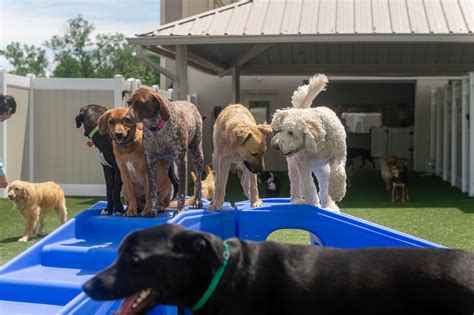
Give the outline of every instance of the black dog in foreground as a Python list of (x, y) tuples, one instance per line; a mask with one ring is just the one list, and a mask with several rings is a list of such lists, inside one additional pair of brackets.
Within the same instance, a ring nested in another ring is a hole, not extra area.
[(112, 141), (108, 135), (100, 135), (98, 132), (98, 119), (108, 108), (99, 105), (91, 104), (82, 107), (79, 113), (75, 118), (76, 128), (80, 128), (82, 124), (84, 127), (84, 136), (88, 137), (89, 139), (97, 149), (97, 154), (103, 169), (106, 184), (107, 208), (102, 210), (102, 214), (110, 215), (116, 213), (121, 214), (124, 212), (124, 208), (121, 202), (120, 197), (122, 186), (122, 181), (119, 168), (118, 168), (112, 146)]
[[(234, 238), (224, 241), (210, 234), (187, 230), (177, 225), (166, 224), (157, 227), (136, 231), (128, 235), (120, 247), (118, 257), (114, 264), (98, 274), (83, 285), (84, 291), (95, 300), (110, 300), (126, 298), (118, 314), (143, 314), (156, 304), (167, 304), (190, 308), (197, 314), (247, 315), (284, 314), (431, 314), (461, 314), (472, 315), (474, 311), (474, 253), (447, 249), (405, 248), (386, 248), (340, 249), (266, 242), (257, 243)], [(205, 292), (210, 293), (208, 300), (204, 297)], [(217, 284), (214, 291), (211, 283)]]

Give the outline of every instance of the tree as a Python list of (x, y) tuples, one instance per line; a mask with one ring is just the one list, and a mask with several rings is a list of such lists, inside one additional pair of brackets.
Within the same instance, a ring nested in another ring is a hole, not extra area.
[[(123, 34), (98, 34), (93, 42), (91, 38), (95, 26), (80, 15), (68, 21), (68, 23), (63, 34), (53, 36), (50, 41), (46, 42), (46, 46), (52, 50), (54, 54), (54, 59), (56, 66), (53, 72), (53, 76), (60, 77), (87, 77), (110, 78), (119, 73), (125, 77), (132, 77), (141, 79), (146, 84), (159, 84), (159, 74), (154, 69), (138, 60), (133, 53), (133, 47), (128, 45)], [(154, 59), (159, 63), (159, 58)]]
[(0, 55), (4, 56), (15, 69), (10, 73), (21, 75), (25, 75), (31, 73), (35, 74), (37, 76), (45, 76), (46, 70), (48, 63), (45, 49), (39, 47), (35, 47), (34, 45), (29, 46), (24, 43), (22, 47), (19, 42), (12, 42), (7, 46), (5, 50), (0, 50)]
[(54, 54), (54, 59), (56, 66), (53, 72), (53, 76), (62, 77), (94, 77), (93, 55), (92, 50), (93, 44), (90, 37), (94, 29), (94, 25), (88, 22), (80, 15), (77, 17), (69, 20), (63, 35), (54, 35), (51, 39), (45, 43), (46, 47), (52, 50)]

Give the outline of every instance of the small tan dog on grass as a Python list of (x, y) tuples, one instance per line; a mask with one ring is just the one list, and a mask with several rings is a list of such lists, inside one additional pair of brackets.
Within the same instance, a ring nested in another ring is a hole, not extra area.
[(221, 209), (225, 198), (225, 191), (231, 162), (232, 163), (243, 164), (244, 171), (241, 180), (241, 184), (245, 194), (250, 201), (252, 207), (257, 207), (263, 205), (259, 197), (256, 174), (264, 171), (264, 163), (263, 156), (266, 150), (265, 135), (271, 135), (272, 130), (270, 126), (265, 124), (257, 124), (251, 113), (245, 106), (238, 104), (234, 104), (226, 107), (218, 116), (214, 126), (213, 141), (214, 146), (213, 159), (213, 164), (216, 175), (216, 186), (215, 197), (209, 209), (214, 210)]
[(60, 186), (53, 182), (36, 183), (32, 183), (18, 180), (11, 183), (8, 189), (8, 197), (13, 202), (16, 209), (22, 214), (26, 221), (25, 228), (23, 235), (18, 241), (22, 242), (26, 242), (29, 238), (33, 238), (43, 233), (44, 221), (45, 216), (54, 209), (62, 225), (67, 221), (67, 211), (65, 201), (64, 193)]

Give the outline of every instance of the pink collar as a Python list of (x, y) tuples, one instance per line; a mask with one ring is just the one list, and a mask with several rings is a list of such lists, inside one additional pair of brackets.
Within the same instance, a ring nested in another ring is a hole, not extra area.
[(160, 118), (160, 119), (156, 126), (152, 126), (147, 124), (147, 123), (144, 122), (145, 127), (151, 131), (158, 131), (163, 127), (166, 122), (166, 121)]

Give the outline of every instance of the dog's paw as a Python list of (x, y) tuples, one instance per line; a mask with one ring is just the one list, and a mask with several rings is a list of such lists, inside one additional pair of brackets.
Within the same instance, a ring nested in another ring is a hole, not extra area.
[(305, 200), (302, 198), (291, 198), (290, 202), (292, 203), (290, 204), (305, 204)]
[(141, 213), (141, 216), (147, 218), (155, 218), (157, 216), (157, 212), (159, 211), (156, 210), (146, 210)]
[(21, 237), (19, 240), (18, 238), (18, 242), (27, 242), (28, 241), (28, 237), (26, 236)]
[(195, 209), (202, 209), (203, 207), (203, 205), (201, 201), (199, 200), (194, 202), (193, 207)]
[(125, 212), (124, 216), (130, 217), (135, 216), (137, 216), (138, 212), (137, 214), (137, 209), (130, 209), (130, 208)]
[(181, 213), (185, 212), (185, 209), (182, 209), (174, 211), (173, 216), (174, 217), (175, 217)]
[(260, 200), (258, 200), (252, 204), (252, 208), (262, 207), (263, 206), (263, 202)]
[(113, 214), (113, 209), (111, 209), (105, 208), (107, 209), (102, 209), (101, 211), (101, 215), (109, 215)]
[(222, 208), (222, 204), (212, 203), (209, 207), (208, 209), (211, 210), (221, 210)]

